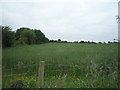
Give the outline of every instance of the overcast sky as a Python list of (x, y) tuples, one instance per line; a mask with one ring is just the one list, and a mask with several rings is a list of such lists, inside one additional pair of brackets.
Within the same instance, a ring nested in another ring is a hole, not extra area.
[(0, 6), (0, 13), (2, 13), (2, 17), (0, 17), (1, 24), (4, 25), (10, 26), (13, 30), (15, 30), (21, 27), (28, 27), (34, 29), (39, 29), (50, 39), (59, 39), (70, 41), (79, 41), (83, 40), (96, 41), (113, 41), (114, 38), (118, 38), (118, 27), (117, 22), (115, 17), (118, 13), (118, 1), (120, 0), (48, 0), (40, 0), (38, 1), (34, 0), (30, 0), (25, 2), (25, 0), (21, 2), (18, 0), (17, 2), (14, 0), (11, 2), (7, 0), (2, 0)]

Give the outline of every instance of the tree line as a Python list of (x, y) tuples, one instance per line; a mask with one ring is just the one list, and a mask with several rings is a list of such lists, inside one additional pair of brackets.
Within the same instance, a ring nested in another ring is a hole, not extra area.
[[(22, 27), (16, 30), (17, 31), (12, 31), (12, 28), (8, 26), (0, 26), (0, 28), (2, 31), (2, 47), (10, 47), (16, 45), (20, 45), (29, 44), (27, 45), (35, 44), (39, 44), (51, 42), (52, 44), (52, 42), (55, 43), (84, 43), (93, 44), (97, 44), (97, 42), (86, 41), (78, 41), (80, 42), (76, 41), (72, 42), (64, 41), (60, 39), (56, 40), (49, 40), (41, 30), (35, 29), (31, 29), (26, 27)], [(118, 43), (116, 42), (112, 42), (108, 41), (108, 43)], [(107, 42), (98, 42), (100, 44), (104, 43), (104, 44)]]
[(115, 41), (113, 42), (110, 41), (106, 42), (102, 42), (98, 41), (100, 42), (88, 41), (82, 41), (84, 40), (71, 42), (60, 40), (62, 39), (57, 39), (59, 40), (49, 40), (49, 42), (60, 43), (81, 43), (85, 44), (83, 43), (92, 44), (105, 44), (109, 43), (110, 44), (115, 43), (119, 43)]
[(10, 47), (15, 45), (19, 45), (28, 44), (28, 45), (35, 44), (40, 44), (49, 42), (49, 40), (46, 36), (45, 38), (44, 32), (43, 34), (41, 31), (42, 30), (32, 29), (25, 27), (20, 28), (15, 31), (12, 31), (12, 28), (8, 26), (0, 26), (0, 28), (2, 31), (2, 47)]

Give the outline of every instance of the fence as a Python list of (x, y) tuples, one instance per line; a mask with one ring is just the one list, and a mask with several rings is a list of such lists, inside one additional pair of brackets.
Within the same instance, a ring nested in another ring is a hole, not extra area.
[[(31, 75), (34, 74), (37, 76), (37, 80), (36, 84), (38, 88), (40, 88), (44, 86), (44, 77), (45, 73), (50, 73), (59, 72), (74, 71), (78, 71), (83, 69), (85, 67), (82, 67), (78, 65), (70, 65), (56, 64), (47, 64), (46, 66), (44, 61), (40, 61), (40, 63), (39, 64), (35, 64), (26, 66), (13, 68), (9, 69), (3, 69), (3, 78), (4, 77), (11, 77), (11, 81), (12, 80), (12, 76), (19, 76), (17, 75), (21, 76), (30, 74), (29, 73), (29, 72), (24, 73), (16, 74), (13, 73), (15, 69), (16, 70), (19, 71), (17, 70), (22, 68), (23, 70), (21, 71), (24, 71), (25, 68), (30, 69), (32, 69), (29, 67), (39, 66), (35, 68), (37, 69), (37, 72), (33, 72), (31, 71), (30, 73)], [(54, 71), (52, 67), (51, 70), (47, 70), (46, 68), (46, 70), (44, 69), (48, 66), (54, 66), (58, 67), (59, 70), (57, 70), (55, 69)], [(65, 68), (63, 67), (67, 67), (70, 69), (63, 69), (63, 70), (59, 68)], [(9, 75), (4, 75), (5, 74), (7, 73), (4, 73), (5, 72), (9, 72)], [(86, 67), (89, 68), (91, 67)]]

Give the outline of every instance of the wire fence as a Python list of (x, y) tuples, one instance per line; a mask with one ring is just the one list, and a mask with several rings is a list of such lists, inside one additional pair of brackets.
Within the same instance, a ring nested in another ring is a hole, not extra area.
[(36, 66), (38, 66), (38, 64), (34, 64), (30, 65), (24, 66), (19, 66), (14, 68), (6, 69), (1, 70), (4, 71), (8, 71), (18, 69), (19, 69), (23, 68), (21, 69), (26, 68)]
[[(65, 74), (70, 75), (80, 76), (80, 75), (84, 70), (85, 72), (85, 68), (89, 69), (90, 67), (91, 69), (91, 66), (85, 65), (71, 65), (55, 64), (47, 64), (49, 63), (42, 65), (43, 64), (39, 64), (42, 62), (30, 65), (22, 66), (24, 65), (13, 67), (15, 68), (6, 69), (2, 69), (2, 74), (3, 80), (7, 80), (7, 84), (8, 83), (11, 83), (12, 81), (20, 79), (21, 80), (25, 81), (27, 80), (26, 77), (30, 79), (34, 78), (36, 85), (39, 85), (37, 86), (38, 88), (43, 86), (40, 85), (42, 85), (41, 82), (42, 84), (44, 80), (48, 81), (60, 79), (61, 76), (61, 78), (64, 77)], [(9, 79), (10, 82), (8, 82)]]
[[(95, 74), (95, 77), (97, 74), (98, 76), (101, 71), (98, 71), (98, 72), (94, 70), (100, 69), (98, 70), (102, 70), (103, 64), (102, 67), (98, 68), (99, 66), (95, 64), (83, 65), (85, 64), (79, 65), (69, 65), (65, 64), (67, 65), (59, 64), (48, 64), (48, 63), (44, 65), (43, 64), (44, 68), (44, 72), (40, 69), (43, 68), (43, 67), (41, 67), (42, 65), (39, 63), (35, 63), (37, 64), (28, 65), (24, 66), (20, 65), (22, 66), (17, 66), (13, 68), (7, 69), (2, 69), (2, 76), (4, 81), (6, 79), (7, 82), (9, 83), (7, 79), (10, 79), (9, 80), (10, 82), (14, 80), (20, 79), (24, 81), (26, 76), (27, 77), (30, 79), (34, 77), (35, 81), (37, 81), (42, 80), (38, 78), (42, 75), (40, 74), (43, 72), (44, 76), (44, 77), (40, 77), (42, 78), (46, 77), (45, 78), (46, 82), (47, 80), (50, 81), (60, 79), (58, 78), (63, 77), (64, 79), (64, 75), (67, 75), (71, 77), (71, 76), (77, 78), (77, 77), (81, 77), (81, 75), (85, 76), (86, 75), (90, 75), (89, 73), (88, 73), (89, 71), (92, 75)], [(94, 71), (92, 73), (91, 72), (92, 70)], [(94, 73), (93, 73), (94, 72), (96, 73)], [(29, 77), (30, 76), (32, 77)]]
[[(29, 73), (33, 74), (31, 73), (36, 73), (37, 75), (38, 69), (39, 64), (37, 63), (35, 64), (24, 66), (20, 66), (8, 69), (2, 69), (3, 75), (1, 76), (4, 77), (8, 77), (17, 75), (21, 76), (19, 75), (28, 75)], [(56, 64), (45, 64), (45, 72), (44, 70), (45, 73), (52, 72), (56, 72), (69, 71), (78, 71), (83, 68), (85, 68), (85, 66), (74, 65), (70, 65)], [(14, 70), (17, 70), (22, 69), (23, 72), (25, 69), (30, 69), (35, 66), (36, 66), (36, 70), (35, 71), (37, 72), (33, 72), (19, 73), (20, 74), (16, 73), (18, 74), (13, 74)], [(5, 74), (8, 72), (9, 72), (9, 76), (8, 73), (7, 75), (4, 75), (5, 72)], [(86, 68), (88, 68), (87, 66)]]

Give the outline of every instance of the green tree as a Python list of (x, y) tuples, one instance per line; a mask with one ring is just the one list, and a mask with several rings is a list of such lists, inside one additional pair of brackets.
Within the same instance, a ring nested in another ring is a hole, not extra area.
[(61, 39), (58, 39), (58, 42), (61, 42)]
[(22, 32), (23, 31), (27, 29), (28, 31), (29, 28), (22, 27), (22, 28), (16, 30), (15, 36), (16, 40), (19, 40), (20, 38), (20, 36)]
[(31, 29), (26, 27), (22, 27), (18, 29), (17, 28), (15, 35), (16, 40), (19, 40), (22, 32), (25, 30), (31, 30)]
[(13, 31), (10, 31), (13, 29), (8, 26), (0, 26), (0, 27), (2, 30), (2, 46), (5, 47), (11, 47), (13, 44), (14, 46), (15, 34)]
[(44, 43), (49, 41), (49, 39), (45, 37), (44, 33), (41, 32), (41, 30), (34, 29), (34, 31), (36, 35), (36, 44), (39, 44)]
[(35, 34), (33, 31), (34, 30), (26, 29), (25, 30), (21, 32), (20, 37), (19, 39), (22, 44), (30, 44), (28, 45), (32, 44), (35, 44), (36, 35)]

